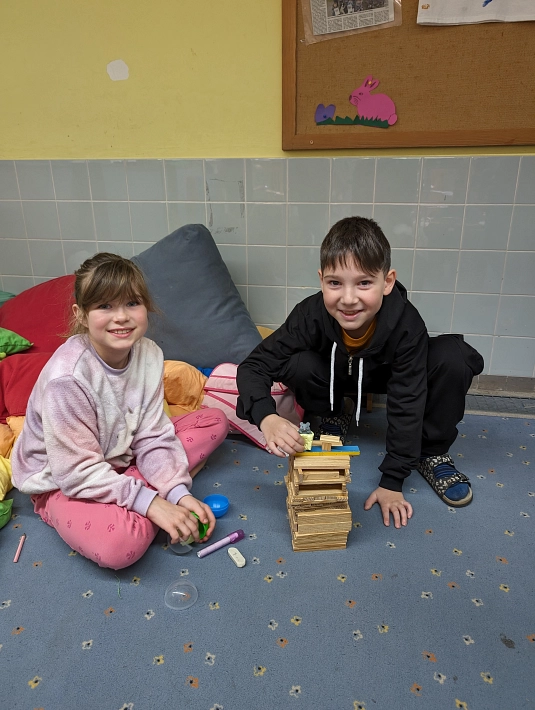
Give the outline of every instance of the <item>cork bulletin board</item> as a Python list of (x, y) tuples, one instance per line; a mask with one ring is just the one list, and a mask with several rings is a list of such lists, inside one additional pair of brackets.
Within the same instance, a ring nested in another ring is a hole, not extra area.
[[(416, 24), (418, 0), (402, 0), (402, 25), (305, 45), (301, 0), (282, 0), (283, 26), (283, 150), (463, 146), (518, 146), (535, 144), (535, 22), (494, 23), (454, 26), (421, 26)], [(349, 101), (350, 94), (370, 75), (380, 82), (374, 93), (384, 93), (394, 101), (398, 119), (394, 125), (382, 128), (365, 125), (316, 125), (315, 114), (318, 104), (335, 105), (337, 116), (354, 118), (358, 111)]]

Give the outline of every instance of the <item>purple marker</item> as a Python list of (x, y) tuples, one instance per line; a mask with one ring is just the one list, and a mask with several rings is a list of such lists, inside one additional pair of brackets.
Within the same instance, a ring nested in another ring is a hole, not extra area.
[(199, 558), (202, 558), (221, 548), (225, 546), (243, 539), (244, 537), (244, 531), (241, 529), (233, 532), (226, 537), (208, 546), (201, 550), (196, 553)]

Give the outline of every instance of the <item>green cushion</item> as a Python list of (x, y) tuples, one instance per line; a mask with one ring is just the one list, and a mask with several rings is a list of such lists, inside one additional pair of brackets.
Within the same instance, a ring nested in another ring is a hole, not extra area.
[(0, 327), (0, 360), (9, 355), (23, 351), (31, 347), (32, 343), (10, 330), (6, 329)]
[(4, 527), (9, 521), (11, 517), (12, 507), (13, 501), (11, 498), (6, 500), (0, 501), (0, 528)]

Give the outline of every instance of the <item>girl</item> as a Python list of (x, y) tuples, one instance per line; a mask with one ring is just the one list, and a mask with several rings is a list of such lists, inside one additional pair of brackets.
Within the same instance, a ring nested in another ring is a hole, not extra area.
[(82, 264), (76, 275), (71, 335), (46, 364), (30, 396), (23, 429), (14, 447), (11, 460), (14, 485), (24, 493), (31, 494), (35, 510), (47, 524), (55, 528), (68, 545), (101, 566), (119, 569), (135, 563), (146, 551), (160, 528), (169, 533), (173, 544), (192, 535), (198, 541), (198, 522), (192, 513), (210, 526), (203, 542), (211, 536), (216, 521), (209, 507), (189, 494), (193, 476), (199, 471), (208, 455), (223, 441), (229, 430), (225, 414), (220, 409), (205, 409), (169, 419), (163, 409), (163, 352), (154, 342), (143, 337), (148, 327), (147, 312), (155, 310), (141, 271), (133, 262), (113, 254), (99, 253)]

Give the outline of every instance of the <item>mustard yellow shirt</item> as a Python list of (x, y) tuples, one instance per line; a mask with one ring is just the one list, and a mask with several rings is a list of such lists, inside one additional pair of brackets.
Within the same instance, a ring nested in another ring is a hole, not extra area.
[(344, 344), (348, 350), (348, 352), (352, 355), (366, 347), (371, 340), (376, 328), (376, 319), (374, 318), (365, 334), (359, 338), (353, 338), (342, 328), (342, 336)]

